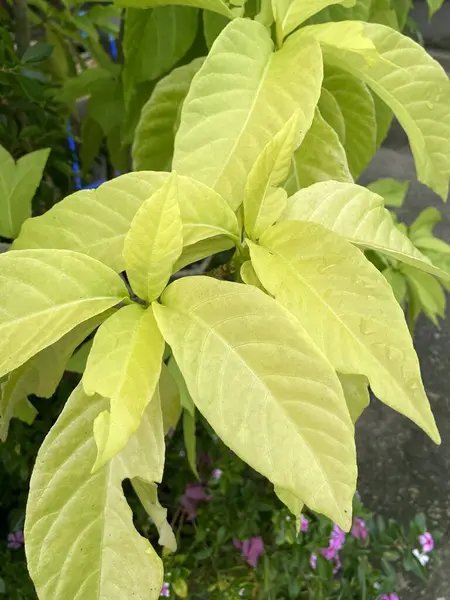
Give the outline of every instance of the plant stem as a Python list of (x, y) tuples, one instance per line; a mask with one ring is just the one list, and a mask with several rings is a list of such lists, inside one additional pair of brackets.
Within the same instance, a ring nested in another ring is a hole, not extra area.
[(24, 55), (30, 44), (30, 30), (27, 11), (28, 11), (27, 4), (27, 0), (13, 0), (14, 27), (15, 29), (15, 39), (17, 46), (17, 53), (20, 58)]

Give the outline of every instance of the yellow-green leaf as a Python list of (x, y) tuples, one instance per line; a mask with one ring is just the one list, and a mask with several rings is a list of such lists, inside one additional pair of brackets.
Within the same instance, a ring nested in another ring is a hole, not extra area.
[(302, 511), (304, 507), (304, 502), (299, 498), (290, 492), (282, 488), (275, 486), (274, 490), (276, 494), (279, 499), (290, 511), (298, 520)]
[(281, 220), (313, 221), (337, 233), (358, 246), (379, 251), (394, 259), (401, 261), (444, 279), (448, 279), (448, 275), (433, 265), (430, 260), (417, 249), (408, 237), (398, 229), (389, 211), (385, 209), (382, 197), (359, 185), (335, 182), (322, 182), (300, 191), (289, 199), (287, 208)]
[(279, 38), (281, 40), (312, 16), (332, 4), (342, 4), (348, 7), (354, 6), (357, 0), (271, 0)]
[(182, 224), (178, 199), (178, 180), (175, 173), (153, 195), (144, 202), (132, 221), (130, 229), (125, 239), (123, 251), (127, 274), (133, 291), (143, 299), (151, 301), (159, 296), (170, 278), (173, 266), (180, 255), (183, 247), (183, 237)]
[(159, 331), (151, 308), (146, 310), (135, 304), (123, 308), (102, 324), (96, 334), (83, 377), (84, 390), (89, 395), (98, 394), (111, 400), (110, 411), (103, 411), (94, 421), (94, 434), (98, 449), (98, 454), (94, 469), (98, 469), (124, 448), (132, 434), (138, 429), (144, 410), (153, 397), (160, 376), (162, 359), (164, 350), (164, 341)]
[(221, 32), (224, 28), (230, 21), (230, 17), (227, 17), (216, 12), (213, 12), (208, 10), (204, 10), (202, 14), (203, 26), (203, 30), (206, 43), (209, 49), (211, 49), (212, 45)]
[(429, 15), (430, 19), (442, 6), (444, 2), (444, 0), (427, 0), (427, 1), (429, 8)]
[(173, 552), (177, 551), (177, 544), (175, 536), (171, 527), (167, 520), (167, 509), (163, 508), (159, 502), (157, 492), (157, 485), (144, 480), (139, 477), (132, 478), (133, 487), (147, 513), (155, 525), (159, 533), (159, 538), (158, 543), (162, 546), (167, 548)]
[(419, 304), (420, 308), (436, 327), (440, 327), (438, 317), (445, 318), (446, 300), (445, 294), (441, 285), (434, 277), (427, 273), (423, 273), (413, 267), (405, 266), (402, 270), (402, 274), (406, 277), (406, 281), (409, 288), (412, 288)]
[(40, 448), (31, 480), (25, 527), (27, 565), (40, 600), (104, 600), (123, 600), (131, 597), (137, 600), (157, 600), (162, 586), (163, 570), (161, 561), (147, 540), (139, 535), (133, 525), (133, 515), (122, 492), (122, 480), (139, 477), (149, 482), (161, 480), (164, 449), (161, 414), (158, 393), (150, 404), (140, 427), (123, 451), (107, 465), (92, 475), (91, 469), (95, 459), (96, 448), (92, 431), (95, 418), (107, 407), (108, 401), (98, 396), (86, 397), (80, 384), (72, 394), (59, 418)]
[(51, 149), (42, 149), (25, 155), (15, 162), (12, 156), (0, 144), (0, 235), (7, 238), (15, 238), (19, 233), (22, 223), (31, 216), (32, 199), (40, 183), (45, 166)]
[(291, 221), (279, 223), (266, 232), (260, 239), (261, 246), (251, 245), (251, 256), (255, 271), (266, 289), (282, 304), (295, 315), (311, 337), (340, 373), (365, 375), (369, 380), (372, 390), (379, 399), (410, 418), (426, 431), (434, 441), (439, 442), (440, 438), (421, 379), (419, 364), (401, 308), (396, 301), (389, 285), (383, 276), (364, 256), (360, 251), (338, 235), (317, 224)]
[(256, 274), (252, 265), (251, 261), (246, 261), (242, 264), (240, 272), (241, 278), (246, 285), (252, 285), (264, 291), (263, 287)]
[(318, 182), (331, 180), (347, 182), (354, 182), (350, 173), (345, 151), (336, 132), (322, 117), (317, 109), (313, 122), (301, 145), (296, 151), (294, 156), (292, 173), (286, 186), (288, 192), (294, 192)]
[(41, 351), (15, 370), (9, 373), (2, 387), (2, 393), (0, 393), (0, 440), (5, 441), (8, 431), (11, 418), (16, 417), (23, 419), (22, 414), (17, 412), (20, 407), (28, 407), (25, 414), (30, 416), (36, 412), (34, 408), (28, 401), (28, 396), (32, 394), (44, 398), (50, 398), (54, 393), (62, 377), (70, 357), (74, 350), (109, 314), (108, 311), (78, 325), (55, 343)]
[(192, 414), (185, 408), (183, 412), (183, 431), (184, 441), (188, 462), (192, 472), (197, 479), (200, 479), (197, 468), (196, 455), (196, 429), (195, 406)]
[(374, 181), (367, 186), (370, 191), (382, 197), (385, 205), (399, 208), (403, 205), (409, 186), (409, 181), (401, 181), (389, 178), (385, 178)]
[(283, 189), (276, 187), (283, 183), (287, 177), (293, 153), (297, 144), (299, 116), (296, 112), (286, 124), (265, 147), (255, 162), (249, 174), (244, 194), (244, 218), (246, 231), (251, 239), (258, 239), (260, 235), (278, 219), (284, 211), (286, 206), (287, 194)]
[(235, 245), (231, 238), (220, 234), (219, 236), (205, 239), (190, 245), (184, 247), (181, 255), (175, 264), (173, 268), (174, 273), (188, 265), (194, 263), (217, 253), (231, 249)]
[(213, 11), (233, 19), (233, 14), (227, 4), (222, 0), (141, 0), (115, 0), (115, 4), (119, 6), (126, 7), (140, 8), (141, 9), (174, 4), (185, 6), (191, 6)]
[(377, 136), (376, 117), (374, 100), (367, 86), (361, 81), (338, 69), (327, 68), (325, 72), (324, 86), (334, 97), (338, 103), (345, 122), (345, 141), (344, 146), (350, 171), (354, 179), (358, 178), (365, 169), (376, 152)]
[(201, 181), (221, 194), (235, 211), (242, 202), (248, 175), (255, 161), (265, 146), (283, 127), (296, 111), (300, 111), (298, 145), (311, 124), (320, 93), (322, 78), (322, 61), (318, 42), (312, 39), (297, 42), (288, 39), (281, 49), (276, 52), (268, 30), (262, 24), (246, 19), (236, 19), (229, 24), (218, 37), (202, 67), (194, 78), (182, 110), (180, 127), (176, 136), (173, 166), (177, 172)]
[[(440, 65), (418, 44), (411, 39), (388, 27), (382, 25), (369, 23), (364, 24), (364, 35), (375, 45), (378, 57), (375, 63), (367, 64), (362, 58), (360, 52), (355, 49), (350, 39), (344, 40), (344, 44), (335, 44), (335, 38), (339, 36), (340, 23), (326, 25), (327, 42), (321, 34), (320, 39), (326, 62), (348, 71), (368, 84), (393, 111), (408, 135), (415, 161), (418, 179), (430, 187), (446, 201), (450, 174), (450, 112), (448, 108), (448, 100), (450, 93), (450, 83), (447, 75)], [(329, 38), (334, 26), (333, 41)], [(348, 43), (348, 50), (343, 46)]]
[(346, 127), (343, 114), (339, 104), (335, 97), (330, 91), (323, 87), (319, 101), (318, 106), (321, 115), (325, 120), (334, 130), (338, 136), (339, 140), (343, 146), (345, 145), (346, 133)]
[(204, 58), (198, 58), (187, 65), (181, 66), (159, 81), (149, 99), (143, 107), (135, 132), (132, 150), (133, 165), (135, 170), (143, 170), (170, 171), (172, 162), (175, 135), (178, 127), (179, 115), (182, 105), (187, 94), (193, 77), (203, 63)]
[(338, 374), (344, 393), (350, 415), (354, 424), (358, 420), (365, 408), (369, 407), (370, 401), (367, 378), (365, 376), (346, 374)]
[(195, 406), (187, 388), (186, 383), (177, 363), (175, 359), (172, 354), (168, 362), (168, 369), (175, 381), (179, 391), (180, 400), (181, 406), (191, 414), (193, 417), (195, 413)]
[(304, 333), (297, 321), (274, 300), (254, 287), (202, 277), (180, 279), (169, 286), (162, 297), (162, 304), (155, 307), (156, 318), (165, 338), (171, 347), (194, 402), (224, 442), (251, 466), (264, 475), (273, 483), (304, 499), (311, 508), (325, 514), (347, 529), (351, 522), (351, 503), (355, 487), (356, 471), (353, 429), (340, 384), (332, 367)]
[(40, 351), (57, 341), (77, 325), (119, 303), (125, 299), (128, 295), (125, 285), (117, 274), (101, 263), (84, 255), (73, 252), (60, 250), (25, 250), (11, 251), (0, 255), (0, 376), (18, 367)]
[(159, 386), (162, 413), (164, 429), (164, 434), (167, 435), (170, 431), (175, 429), (181, 416), (182, 409), (180, 401), (180, 395), (176, 381), (164, 363), (162, 365)]
[(141, 172), (123, 175), (103, 184), (95, 190), (81, 190), (64, 199), (43, 215), (27, 220), (23, 225), (20, 236), (14, 242), (13, 249), (44, 248), (54, 248), (72, 250), (91, 256), (119, 272), (125, 269), (124, 259), (122, 255), (124, 240), (133, 219), (140, 206), (160, 187), (168, 177), (168, 173), (156, 172)]

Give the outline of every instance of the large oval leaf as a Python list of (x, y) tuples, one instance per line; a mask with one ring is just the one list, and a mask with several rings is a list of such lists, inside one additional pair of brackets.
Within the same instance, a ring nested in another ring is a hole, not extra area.
[(213, 11), (233, 19), (233, 14), (226, 4), (223, 0), (142, 0), (115, 0), (116, 5), (127, 7), (132, 7), (141, 9), (146, 8), (150, 8), (175, 4), (183, 6), (199, 7), (200, 8)]
[(188, 92), (193, 77), (203, 63), (204, 58), (198, 58), (188, 64), (175, 69), (168, 75), (159, 81), (149, 99), (142, 109), (139, 121), (135, 132), (132, 150), (133, 164), (135, 170), (143, 170), (170, 171), (174, 147), (174, 141), (181, 107)]
[(293, 195), (288, 201), (288, 206), (281, 220), (313, 221), (341, 235), (354, 244), (364, 248), (369, 248), (382, 252), (388, 256), (444, 279), (448, 279), (448, 275), (433, 265), (429, 259), (418, 250), (408, 237), (399, 230), (393, 220), (391, 214), (384, 206), (384, 201), (382, 197), (359, 185), (332, 181), (316, 184)]
[[(390, 28), (382, 25), (369, 23), (363, 24), (366, 37), (373, 42), (379, 57), (374, 63), (368, 64), (362, 60), (359, 52), (347, 50), (335, 44), (335, 39), (339, 34), (341, 24), (336, 23), (323, 26), (315, 26), (304, 30), (306, 35), (314, 35), (323, 27), (327, 27), (322, 33), (327, 35), (327, 39), (321, 34), (321, 40), (325, 60), (330, 64), (348, 71), (368, 84), (393, 111), (408, 135), (416, 165), (418, 179), (430, 187), (446, 201), (450, 174), (450, 113), (449, 109), (450, 83), (447, 75), (440, 65), (428, 55), (420, 45)], [(345, 39), (345, 43), (351, 44), (351, 39)]]
[(350, 526), (351, 504), (355, 486), (356, 470), (353, 430), (340, 385), (334, 371), (308, 338), (293, 317), (272, 299), (254, 287), (202, 277), (184, 278), (170, 285), (162, 297), (162, 305), (155, 306), (155, 316), (166, 340), (170, 344), (194, 402), (227, 445), (275, 484), (301, 497), (310, 507), (327, 515), (345, 527)]
[(155, 395), (146, 412), (141, 426), (123, 451), (107, 465), (92, 475), (91, 470), (95, 460), (96, 448), (92, 432), (94, 419), (108, 406), (108, 401), (98, 396), (86, 397), (80, 384), (72, 394), (59, 418), (40, 448), (31, 480), (25, 527), (26, 549), (28, 567), (40, 600), (123, 600), (131, 597), (137, 600), (157, 600), (161, 589), (163, 571), (161, 561), (147, 540), (139, 535), (133, 524), (133, 517), (122, 491), (122, 481), (126, 478), (139, 477), (150, 483), (161, 479), (164, 460), (164, 444), (159, 396)]
[(437, 443), (440, 439), (422, 382), (419, 364), (403, 314), (386, 280), (359, 250), (337, 235), (317, 224), (291, 221), (276, 224), (260, 238), (261, 246), (251, 245), (251, 255), (255, 270), (264, 287), (298, 318), (302, 325), (340, 373), (366, 375), (377, 398), (410, 418), (426, 431)]
[(298, 145), (311, 124), (320, 93), (322, 78), (322, 61), (318, 44), (314, 39), (297, 44), (288, 39), (280, 51), (275, 52), (269, 32), (262, 24), (246, 19), (237, 19), (229, 24), (218, 37), (202, 67), (195, 76), (182, 110), (180, 127), (176, 137), (173, 167), (177, 172), (194, 178), (217, 190), (234, 210), (242, 203), (247, 177), (257, 157), (265, 146), (296, 112), (300, 109)]
[(88, 358), (83, 378), (84, 391), (89, 395), (96, 393), (111, 400), (110, 411), (104, 411), (94, 421), (94, 434), (99, 453), (94, 468), (102, 466), (125, 447), (130, 437), (138, 428), (144, 411), (153, 396), (160, 377), (162, 359), (164, 350), (164, 341), (158, 329), (151, 309), (144, 310), (141, 306), (135, 304), (123, 308), (101, 325), (95, 336), (93, 345)]
[(78, 324), (100, 313), (124, 300), (128, 295), (125, 285), (116, 273), (101, 263), (84, 255), (69, 251), (31, 250), (13, 251), (0, 255), (0, 376), (18, 367), (34, 355), (61, 338)]

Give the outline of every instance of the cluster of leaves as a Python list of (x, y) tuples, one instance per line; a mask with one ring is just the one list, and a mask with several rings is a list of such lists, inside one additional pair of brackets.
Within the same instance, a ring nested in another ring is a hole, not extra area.
[[(12, 416), (31, 420), (34, 410), (27, 396), (52, 397), (73, 352), (96, 332), (83, 352), (88, 355), (83, 377), (39, 451), (31, 482), (25, 529), (29, 570), (41, 600), (72, 598), (157, 598), (163, 581), (162, 562), (151, 545), (136, 531), (121, 485), (128, 478), (149, 515), (161, 515), (165, 510), (158, 502), (157, 485), (162, 482), (165, 459), (165, 434), (177, 423), (182, 407), (185, 435), (193, 462), (193, 422), (196, 406), (226, 445), (274, 485), (279, 498), (297, 518), (304, 504), (349, 529), (356, 482), (354, 423), (368, 402), (368, 385), (379, 399), (419, 424), (437, 443), (440, 439), (421, 380), (419, 365), (403, 314), (386, 280), (362, 252), (371, 250), (448, 282), (449, 274), (433, 264), (395, 224), (381, 196), (354, 183), (382, 141), (394, 111), (409, 136), (419, 179), (446, 199), (450, 174), (449, 79), (419, 45), (385, 25), (357, 20), (371, 2), (276, 0), (253, 12), (250, 6), (232, 6), (220, 0), (184, 1), (186, 10), (208, 9), (231, 21), (218, 34), (206, 58), (179, 67), (158, 83), (142, 114), (133, 143), (134, 162), (149, 153), (165, 160), (152, 170), (123, 175), (93, 190), (72, 194), (43, 215), (26, 221), (11, 251), (0, 257), (0, 321), (1, 433), (5, 439)], [(179, 278), (182, 267), (228, 249), (225, 266), (204, 276)], [(135, 70), (127, 58), (115, 86), (133, 97)], [(309, 19), (328, 7), (348, 11), (349, 20), (313, 24)], [(166, 520), (158, 518), (161, 543), (173, 548), (174, 539)], [(131, 7), (125, 19), (125, 37), (133, 15), (138, 32), (146, 13)], [(151, 1), (123, 0), (129, 6), (151, 6)], [(118, 114), (102, 100), (103, 114)], [(164, 8), (158, 0), (150, 18)]]
[[(194, 479), (184, 455), (185, 447), (180, 428), (167, 442), (166, 479), (171, 483), (160, 487), (161, 500), (168, 507), (169, 519), (176, 534), (178, 553), (164, 552), (165, 580), (170, 599), (187, 598), (207, 600), (220, 600), (246, 598), (270, 599), (321, 598), (325, 600), (343, 599), (348, 600), (375, 599), (398, 588), (398, 573), (405, 568), (425, 580), (427, 571), (412, 554), (413, 549), (420, 547), (418, 536), (428, 529), (423, 515), (418, 515), (406, 529), (394, 521), (376, 517), (354, 498), (354, 519), (363, 519), (369, 535), (365, 540), (349, 534), (339, 552), (341, 564), (340, 570), (333, 574), (334, 563), (325, 559), (319, 550), (327, 547), (333, 523), (320, 515), (308, 513), (306, 531), (300, 532), (290, 512), (284, 509), (266, 481), (231, 452), (213, 435), (207, 424), (202, 421), (197, 427), (198, 454), (195, 462), (200, 481)], [(12, 435), (0, 449), (0, 462), (2, 470), (0, 505), (2, 528), (0, 532), (0, 598), (2, 593), (10, 600), (32, 600), (37, 597), (27, 572), (23, 550), (19, 548), (7, 548), (7, 533), (22, 530), (30, 468), (45, 434), (56, 418), (70, 387), (69, 381), (51, 402), (39, 402), (40, 413), (32, 435), (20, 421), (14, 422)], [(156, 544), (158, 536), (155, 524), (161, 516), (156, 514), (150, 520), (128, 485), (125, 491), (134, 513), (134, 519), (140, 533)], [(262, 538), (262, 544), (256, 567), (249, 565), (236, 546), (236, 540)], [(196, 504), (195, 519), (184, 509), (183, 500), (187, 489), (204, 489), (204, 499)], [(311, 553), (318, 555), (316, 567), (311, 566)], [(433, 536), (436, 541), (439, 537), (434, 531)]]

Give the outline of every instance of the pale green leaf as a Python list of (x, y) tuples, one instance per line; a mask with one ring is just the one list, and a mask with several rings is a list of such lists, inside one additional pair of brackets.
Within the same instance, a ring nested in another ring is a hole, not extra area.
[(356, 469), (353, 430), (341, 388), (335, 372), (300, 327), (297, 321), (274, 300), (254, 287), (205, 277), (192, 277), (179, 280), (169, 286), (162, 297), (162, 305), (155, 307), (156, 319), (181, 369), (194, 402), (224, 442), (252, 467), (267, 477), (273, 484), (299, 496), (313, 509), (324, 513), (345, 528), (351, 524), (351, 503), (355, 487)]
[(162, 546), (167, 548), (173, 552), (177, 551), (177, 544), (175, 536), (171, 527), (167, 520), (167, 509), (163, 508), (159, 502), (157, 492), (157, 485), (154, 483), (150, 483), (138, 477), (132, 479), (133, 487), (147, 513), (155, 525), (159, 533), (159, 538), (158, 543)]
[(242, 281), (248, 285), (252, 285), (264, 291), (263, 287), (256, 274), (252, 265), (251, 261), (245, 261), (241, 267), (240, 274)]
[(444, 0), (427, 0), (427, 1), (429, 8), (429, 13), (430, 19), (442, 6), (444, 2)]
[[(429, 252), (437, 252), (441, 253), (446, 254), (450, 253), (450, 245), (445, 242), (444, 241), (434, 237), (423, 237), (415, 239), (415, 244), (419, 250), (427, 256)], [(442, 278), (442, 274), (432, 273)], [(433, 258), (429, 257), (431, 260)]]
[(196, 9), (183, 6), (160, 6), (153, 9), (143, 10), (136, 8), (130, 8), (126, 11), (123, 47), (125, 60), (124, 64), (123, 79), (125, 86), (126, 101), (128, 102), (135, 85), (143, 82), (157, 79), (169, 71), (186, 53), (192, 44), (196, 36), (198, 24), (198, 13)]
[(401, 181), (390, 178), (383, 179), (380, 179), (369, 184), (367, 187), (370, 191), (382, 197), (385, 205), (398, 208), (402, 206), (408, 191), (409, 183), (408, 181)]
[(157, 83), (151, 96), (142, 109), (139, 121), (136, 127), (132, 149), (133, 165), (135, 170), (144, 170), (169, 171), (171, 167), (174, 145), (174, 141), (182, 105), (187, 94), (193, 77), (203, 62), (204, 58), (198, 58), (193, 61), (174, 70), (168, 75)]
[(372, 92), (372, 96), (374, 101), (376, 128), (376, 145), (378, 149), (385, 140), (391, 127), (393, 119), (393, 113), (391, 109), (379, 96)]
[(140, 427), (125, 449), (107, 465), (95, 473), (90, 473), (97, 451), (92, 431), (95, 418), (107, 407), (108, 401), (98, 396), (86, 397), (80, 384), (72, 394), (60, 416), (40, 448), (31, 480), (25, 527), (26, 548), (28, 568), (40, 600), (123, 600), (131, 597), (137, 600), (157, 600), (162, 586), (163, 570), (161, 561), (147, 540), (139, 535), (133, 525), (133, 514), (123, 495), (122, 484), (123, 479), (139, 477), (149, 482), (161, 481), (164, 453), (161, 412), (158, 393), (150, 404)]
[(434, 226), (442, 220), (442, 215), (435, 207), (426, 207), (420, 214), (411, 225), (408, 230), (409, 236), (414, 243), (421, 238), (432, 237)]
[(213, 12), (208, 10), (204, 10), (202, 14), (203, 20), (203, 28), (205, 40), (207, 45), (208, 49), (211, 49), (212, 45), (221, 32), (229, 22), (230, 18), (216, 12)]
[(188, 462), (194, 476), (198, 479), (200, 479), (197, 468), (196, 459), (196, 428), (195, 407), (192, 414), (188, 410), (184, 409), (183, 414), (183, 431), (184, 441)]
[(357, 0), (272, 0), (272, 6), (280, 41), (300, 25), (320, 11), (332, 4), (342, 4), (348, 7), (354, 6)]
[(391, 286), (395, 297), (398, 303), (403, 306), (406, 296), (407, 292), (407, 288), (405, 276), (399, 271), (391, 267), (389, 267), (381, 272)]
[(168, 178), (168, 173), (152, 172), (140, 172), (124, 175), (103, 184), (95, 190), (81, 190), (64, 199), (43, 215), (27, 220), (24, 224), (20, 235), (12, 245), (15, 250), (34, 248), (51, 248), (72, 250), (85, 254), (102, 262), (119, 272), (126, 269), (122, 254), (125, 236), (138, 209), (164, 182)]
[(124, 448), (133, 433), (137, 430), (146, 407), (153, 397), (160, 376), (162, 359), (164, 350), (164, 341), (158, 329), (151, 308), (146, 310), (135, 304), (123, 308), (103, 323), (97, 331), (82, 380), (85, 392), (89, 395), (98, 394), (111, 400), (110, 411), (103, 411), (94, 421), (94, 435), (98, 450), (98, 454), (94, 469), (101, 467)]
[(402, 271), (407, 279), (407, 285), (413, 288), (420, 303), (420, 307), (428, 318), (438, 327), (439, 325), (438, 317), (445, 318), (446, 298), (442, 286), (436, 279), (427, 273), (423, 273), (413, 267), (405, 266)]
[[(446, 201), (450, 174), (450, 112), (448, 108), (448, 99), (450, 92), (450, 84), (447, 75), (440, 65), (428, 55), (424, 48), (413, 41), (390, 28), (382, 25), (368, 23), (364, 24), (364, 33), (375, 45), (378, 55), (377, 61), (371, 65), (364, 62), (359, 51), (350, 51), (350, 46), (355, 46), (348, 40), (349, 50), (344, 49), (342, 43), (334, 44), (335, 37), (339, 35), (339, 28), (341, 24), (328, 24), (320, 38), (322, 43), (325, 33), (328, 37), (327, 42), (321, 44), (325, 61), (349, 72), (367, 83), (393, 111), (408, 135), (415, 160), (418, 180), (430, 187)], [(332, 43), (330, 33), (333, 25), (335, 29)]]
[(344, 393), (350, 415), (354, 424), (358, 420), (365, 408), (369, 407), (370, 401), (367, 378), (361, 375), (343, 374), (338, 374)]
[(143, 299), (151, 301), (159, 296), (170, 278), (173, 266), (180, 255), (183, 247), (183, 239), (182, 224), (178, 199), (178, 180), (175, 173), (153, 195), (144, 202), (132, 221), (130, 229), (125, 239), (123, 253), (128, 277), (133, 291)]
[(173, 271), (175, 273), (186, 266), (201, 260), (212, 255), (231, 249), (234, 245), (233, 241), (228, 237), (222, 235), (200, 241), (184, 247), (180, 257), (174, 266)]
[(275, 486), (274, 490), (276, 495), (279, 499), (290, 511), (298, 520), (301, 514), (304, 507), (304, 502), (299, 498), (293, 494), (289, 491), (279, 487)]
[(448, 275), (432, 265), (430, 260), (419, 251), (407, 236), (401, 232), (394, 222), (391, 214), (384, 206), (383, 198), (367, 189), (355, 184), (332, 182), (324, 182), (316, 184), (297, 193), (288, 200), (288, 206), (281, 220), (311, 221), (318, 223), (344, 237), (354, 244), (363, 248), (369, 248), (383, 253), (392, 258), (404, 262), (447, 280)]
[(0, 235), (7, 238), (15, 238), (19, 233), (22, 223), (31, 216), (31, 205), (33, 197), (40, 183), (45, 166), (51, 149), (38, 150), (25, 155), (15, 162), (11, 155), (0, 144)]
[(73, 355), (70, 359), (67, 364), (66, 370), (80, 374), (83, 374), (86, 366), (88, 356), (92, 347), (93, 340), (89, 340), (80, 347)]
[(248, 174), (265, 145), (279, 132), (296, 111), (300, 111), (298, 145), (311, 124), (320, 93), (322, 78), (322, 61), (317, 41), (311, 39), (297, 43), (290, 39), (276, 53), (268, 30), (262, 24), (246, 19), (236, 19), (225, 28), (217, 39), (203, 65), (194, 78), (182, 110), (180, 127), (176, 136), (173, 166), (178, 173), (193, 177), (219, 192), (235, 211), (242, 202)]
[(84, 255), (68, 251), (42, 250), (26, 250), (22, 251), (11, 251), (0, 255), (0, 376), (18, 367), (40, 351), (56, 342), (77, 325), (119, 303), (129, 296), (126, 288), (119, 276), (103, 264)]
[(193, 417), (195, 413), (195, 406), (187, 388), (185, 380), (182, 374), (176, 361), (172, 355), (168, 362), (168, 369), (175, 381), (179, 391), (180, 400), (181, 406), (191, 414)]
[(227, 4), (222, 0), (141, 0), (115, 0), (116, 5), (124, 7), (131, 7), (140, 9), (151, 8), (175, 4), (183, 6), (196, 7), (219, 13), (231, 19), (233, 18), (233, 14)]
[(346, 7), (339, 4), (330, 5), (330, 6), (322, 11), (311, 19), (312, 22), (318, 22), (322, 23), (332, 21), (345, 21), (350, 20), (365, 21), (369, 20), (370, 11), (372, 0), (357, 0), (356, 4), (352, 7)]
[(366, 376), (375, 395), (385, 403), (407, 416), (425, 430), (436, 443), (440, 438), (421, 379), (419, 364), (402, 311), (385, 279), (360, 251), (341, 237), (317, 224), (293, 221), (276, 224), (261, 237), (259, 246), (251, 245), (252, 262), (258, 276), (266, 289), (282, 304), (295, 315), (311, 337), (340, 373), (360, 374)]
[(399, 21), (398, 23), (397, 13), (393, 6), (391, 6), (391, 0), (372, 0), (371, 10), (369, 18), (370, 22), (382, 24), (397, 30), (400, 30)]
[(183, 228), (183, 246), (190, 246), (206, 239), (224, 235), (230, 238), (234, 243), (238, 243), (240, 234), (238, 223), (236, 216), (224, 199), (216, 192), (207, 186), (194, 179), (182, 176), (178, 180), (178, 199)]
[(175, 430), (181, 415), (182, 409), (180, 401), (180, 393), (176, 381), (164, 363), (162, 365), (159, 386), (162, 413), (164, 429), (164, 434), (167, 435), (171, 430)]
[(66, 368), (70, 357), (74, 350), (102, 321), (110, 312), (106, 312), (81, 323), (56, 342), (35, 355), (22, 365), (8, 374), (2, 388), (0, 396), (0, 440), (5, 441), (8, 431), (11, 418), (17, 417), (23, 420), (23, 416), (30, 415), (36, 412), (28, 400), (28, 396), (32, 394), (44, 398), (49, 398), (54, 394)]
[(361, 81), (337, 69), (327, 68), (323, 86), (334, 96), (338, 103), (344, 118), (346, 135), (344, 145), (350, 170), (354, 179), (358, 178), (365, 169), (376, 152), (376, 118), (374, 100), (366, 85)]
[(301, 145), (296, 151), (294, 157), (292, 174), (287, 186), (288, 192), (294, 192), (318, 182), (332, 180), (346, 182), (354, 182), (350, 172), (345, 151), (336, 132), (322, 117), (317, 109), (313, 122)]
[(284, 126), (265, 147), (256, 160), (248, 176), (243, 199), (245, 229), (251, 239), (256, 239), (281, 216), (286, 207), (287, 193), (282, 189), (276, 187), (283, 183), (287, 177), (289, 170), (298, 135), (299, 113), (295, 113)]
[(321, 115), (334, 130), (338, 136), (339, 140), (343, 146), (345, 145), (346, 133), (346, 127), (343, 114), (339, 104), (334, 95), (323, 86), (318, 105)]

